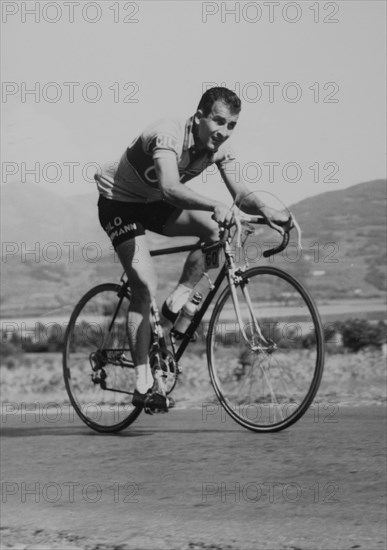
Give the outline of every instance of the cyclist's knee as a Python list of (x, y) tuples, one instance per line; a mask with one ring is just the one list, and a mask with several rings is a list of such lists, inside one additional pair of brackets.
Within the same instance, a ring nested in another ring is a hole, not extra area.
[(132, 301), (139, 302), (150, 302), (155, 297), (157, 288), (157, 277), (153, 261), (150, 256), (144, 236), (141, 236), (123, 243), (117, 249), (118, 255), (128, 277), (129, 283), (132, 290)]
[(219, 236), (219, 227), (217, 223), (212, 219), (210, 213), (206, 212), (195, 212), (190, 213), (193, 221), (193, 227), (196, 229), (198, 237), (205, 241), (214, 241), (218, 240)]
[(213, 224), (209, 224), (203, 228), (203, 232), (201, 236), (202, 239), (206, 241), (217, 241), (219, 238), (219, 225), (214, 222)]

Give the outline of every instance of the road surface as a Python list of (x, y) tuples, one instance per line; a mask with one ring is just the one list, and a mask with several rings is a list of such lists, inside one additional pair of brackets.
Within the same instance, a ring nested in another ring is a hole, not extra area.
[(54, 418), (37, 409), (34, 414), (21, 414), (8, 411), (1, 417), (2, 437), (2, 548), (35, 549), (87, 550), (178, 549), (192, 550), (281, 549), (293, 550), (328, 549), (385, 549), (385, 458), (386, 414), (383, 406), (349, 408), (327, 407), (320, 404), (309, 411), (303, 419), (287, 430), (276, 434), (255, 434), (240, 427), (214, 407), (198, 409), (174, 410), (165, 415), (151, 416), (143, 415), (129, 428), (117, 435), (100, 435), (83, 425), (67, 408)]

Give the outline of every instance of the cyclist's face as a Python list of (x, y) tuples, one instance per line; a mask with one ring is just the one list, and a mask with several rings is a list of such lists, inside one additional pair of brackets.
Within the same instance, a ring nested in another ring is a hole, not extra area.
[(221, 100), (217, 100), (212, 106), (210, 113), (205, 117), (200, 109), (198, 110), (195, 117), (197, 124), (197, 136), (199, 148), (204, 148), (215, 153), (223, 142), (224, 143), (231, 135), (237, 123), (240, 114), (231, 114), (229, 108)]

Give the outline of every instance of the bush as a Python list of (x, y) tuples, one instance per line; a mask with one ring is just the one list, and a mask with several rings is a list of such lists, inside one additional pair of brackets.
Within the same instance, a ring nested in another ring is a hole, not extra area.
[(339, 324), (338, 328), (342, 336), (343, 346), (354, 352), (357, 352), (361, 349), (372, 346), (380, 348), (382, 344), (386, 341), (386, 324), (383, 320), (377, 323), (373, 323), (364, 319), (349, 319)]
[[(335, 325), (331, 323), (324, 326), (324, 343), (331, 343), (336, 333), (337, 329)], [(316, 344), (316, 336), (314, 331), (305, 335), (302, 339), (302, 347), (306, 349), (312, 349)]]
[(26, 352), (31, 353), (58, 352), (62, 351), (63, 347), (63, 334), (62, 327), (57, 323), (46, 325), (39, 323), (35, 326), (35, 335), (34, 339), (29, 336), (23, 338), (21, 344), (22, 349)]
[(13, 332), (9, 338), (3, 330), (1, 335), (2, 341), (0, 348), (0, 359), (4, 359), (8, 357), (15, 357), (25, 352), (30, 353), (59, 352), (63, 350), (63, 339), (64, 335), (61, 327), (58, 323), (48, 326), (39, 323), (35, 325), (33, 337), (21, 333)]
[(6, 341), (1, 344), (0, 349), (0, 359), (4, 360), (10, 357), (15, 357), (21, 354), (22, 350), (14, 343), (10, 341)]
[(15, 332), (9, 337), (7, 336), (6, 331), (3, 330), (1, 333), (0, 358), (2, 364), (9, 366), (13, 366), (13, 360), (23, 353), (23, 350), (20, 343), (20, 339)]

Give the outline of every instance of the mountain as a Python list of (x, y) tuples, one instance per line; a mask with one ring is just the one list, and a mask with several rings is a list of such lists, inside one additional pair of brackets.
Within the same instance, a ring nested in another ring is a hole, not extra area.
[(94, 195), (90, 194), (68, 197), (61, 197), (54, 193), (41, 188), (38, 184), (22, 183), (10, 183), (1, 187), (2, 219), (2, 242), (24, 243), (29, 248), (37, 243), (42, 247), (50, 242), (62, 243), (67, 242), (103, 242), (104, 232), (100, 227), (96, 216), (98, 195), (96, 190)]
[(302, 229), (305, 240), (305, 256), (315, 268), (311, 271), (325, 271), (324, 275), (307, 279), (312, 291), (326, 297), (377, 296), (382, 291), (386, 291), (386, 180), (376, 180), (359, 184), (343, 190), (329, 192), (306, 199), (296, 204), (292, 209)]
[[(99, 224), (97, 214), (97, 193), (63, 198), (32, 184), (14, 183), (2, 186), (2, 270), (1, 303), (3, 317), (43, 313), (67, 316), (83, 293), (96, 283), (118, 280), (123, 271), (106, 235)], [(302, 229), (302, 250), (298, 249), (293, 236), (291, 247), (271, 260), (263, 260), (261, 252), (273, 238), (273, 231), (264, 230), (249, 247), (250, 265), (273, 263), (295, 274), (306, 282), (312, 293), (317, 299), (355, 298), (384, 296), (386, 288), (385, 270), (386, 258), (386, 180), (377, 180), (353, 186), (343, 190), (327, 192), (304, 200), (292, 206), (291, 209)], [(186, 253), (159, 257), (156, 266), (159, 276), (159, 293), (162, 297), (173, 287), (179, 276)], [(176, 238), (172, 240), (150, 233), (151, 248), (174, 246), (195, 241), (195, 238)]]
[[(301, 201), (291, 208), (296, 215), (305, 235), (309, 238), (313, 238), (323, 235), (327, 237), (331, 236), (332, 232), (351, 234), (347, 236), (363, 235), (364, 226), (382, 229), (386, 224), (386, 194), (387, 184), (386, 180), (375, 180), (369, 182), (358, 184), (342, 190), (327, 192)], [(380, 233), (376, 230), (375, 237), (385, 242), (385, 233)]]

